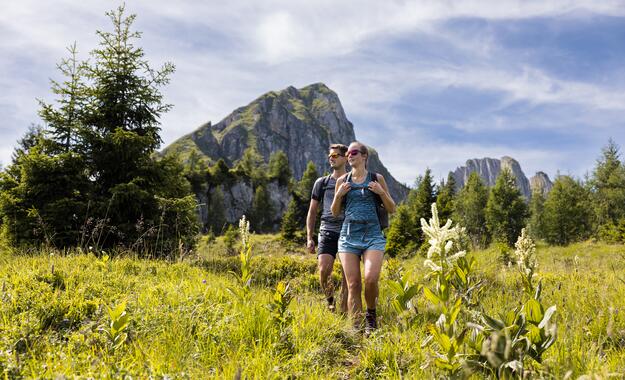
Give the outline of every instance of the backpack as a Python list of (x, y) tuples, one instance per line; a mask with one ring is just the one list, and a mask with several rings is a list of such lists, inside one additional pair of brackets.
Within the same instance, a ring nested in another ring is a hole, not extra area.
[[(389, 225), (389, 220), (388, 213), (384, 207), (382, 200), (379, 194), (374, 194), (376, 201), (376, 212), (380, 225), (381, 229), (386, 229)], [(377, 177), (377, 173), (368, 172), (369, 181), (378, 182)], [(346, 178), (345, 182), (351, 182), (351, 177), (353, 173), (349, 172)], [(343, 198), (343, 202), (345, 202), (346, 198)]]

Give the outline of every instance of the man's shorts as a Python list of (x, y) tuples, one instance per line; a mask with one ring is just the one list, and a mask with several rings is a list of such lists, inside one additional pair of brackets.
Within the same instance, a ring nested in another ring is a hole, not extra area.
[(318, 238), (318, 246), (317, 255), (322, 254), (329, 254), (335, 257), (338, 250), (338, 245), (339, 233), (331, 231), (320, 230)]
[(338, 251), (355, 254), (361, 257), (366, 250), (375, 250), (384, 252), (386, 244), (386, 240), (377, 221), (367, 223), (349, 222), (345, 221), (340, 234)]

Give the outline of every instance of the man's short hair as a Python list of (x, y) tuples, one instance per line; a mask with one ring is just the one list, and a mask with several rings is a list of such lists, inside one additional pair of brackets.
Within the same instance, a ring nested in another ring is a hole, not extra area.
[(340, 154), (344, 156), (347, 152), (348, 148), (346, 145), (340, 144), (332, 144), (331, 146), (330, 144), (329, 150), (334, 150), (332, 149), (339, 150)]

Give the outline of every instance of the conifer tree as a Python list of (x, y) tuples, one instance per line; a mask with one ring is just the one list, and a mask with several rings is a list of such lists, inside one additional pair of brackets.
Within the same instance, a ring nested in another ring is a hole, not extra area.
[(436, 198), (437, 208), (439, 215), (440, 220), (443, 225), (446, 221), (452, 217), (454, 210), (454, 200), (456, 193), (455, 189), (456, 183), (453, 176), (450, 172), (448, 176), (446, 182), (442, 181)]
[(603, 240), (618, 241), (625, 241), (625, 235), (621, 239), (619, 230), (625, 229), (625, 165), (621, 162), (619, 148), (611, 138), (607, 145), (602, 150), (602, 155), (594, 169), (590, 183), (596, 220), (599, 230), (599, 235)]
[(414, 236), (415, 231), (414, 224), (414, 219), (407, 204), (403, 203), (396, 208), (396, 211), (393, 216), (386, 235), (387, 239), (387, 243), (385, 253), (392, 257), (404, 255), (408, 252), (412, 252), (416, 251), (416, 245), (418, 240), (418, 236)]
[(485, 185), (477, 172), (472, 172), (469, 177), (465, 185), (458, 194), (455, 204), (455, 210), (453, 218), (458, 224), (464, 227), (471, 240), (473, 245), (477, 247), (485, 247), (489, 244), (490, 239), (486, 225), (486, 217), (485, 212), (488, 199), (488, 189)]
[(281, 150), (279, 150), (271, 155), (269, 161), (269, 178), (277, 180), (281, 186), (287, 186), (292, 176), (292, 172), (289, 166), (288, 156)]
[(286, 240), (297, 240), (304, 237), (302, 233), (306, 225), (306, 217), (310, 202), (312, 190), (314, 183), (318, 177), (316, 167), (312, 161), (309, 161), (300, 181), (295, 184), (291, 193), (292, 198), (288, 205), (285, 213), (282, 218), (281, 229), (282, 237)]
[(226, 224), (226, 212), (224, 204), (224, 195), (221, 186), (216, 186), (209, 194), (207, 207), (208, 211), (208, 222), (207, 229), (211, 230), (217, 234), (221, 234), (224, 232), (224, 228)]
[(431, 173), (431, 169), (427, 168), (423, 176), (419, 176), (415, 182), (416, 188), (410, 191), (404, 204), (399, 205), (396, 213), (393, 217), (390, 222), (387, 240), (387, 250), (391, 256), (407, 255), (419, 249), (423, 243), (424, 239), (420, 224), (420, 218), (425, 218), (427, 219), (431, 217), (431, 205), (436, 199)]
[(530, 200), (529, 207), (529, 216), (528, 227), (530, 235), (534, 237), (534, 239), (544, 239), (544, 207), (545, 197), (542, 191), (538, 190), (533, 192)]
[(544, 226), (544, 236), (546, 241), (551, 244), (565, 245), (571, 242), (582, 240), (591, 235), (591, 227), (592, 213), (590, 195), (581, 183), (568, 176), (559, 176), (556, 180), (544, 203), (544, 210), (543, 214)]
[(498, 242), (506, 244), (512, 248), (525, 224), (525, 220), (527, 216), (527, 206), (523, 197), (520, 191), (516, 185), (516, 180), (513, 174), (508, 168), (504, 168), (497, 178), (495, 185), (490, 191), (486, 209), (486, 222), (492, 239)]
[(421, 217), (427, 220), (431, 217), (431, 206), (436, 200), (436, 194), (430, 169), (427, 168), (423, 176), (419, 182), (419, 185), (416, 190), (414, 198), (414, 203), (410, 203), (414, 213), (415, 221), (419, 223), (415, 223), (419, 225)]
[[(43, 239), (28, 232), (34, 222), (45, 231), (46, 240), (57, 246), (83, 245), (141, 247), (141, 251), (168, 255), (171, 250), (193, 245), (197, 230), (196, 203), (178, 160), (171, 156), (156, 160), (153, 155), (161, 142), (159, 119), (171, 106), (163, 103), (160, 88), (167, 83), (174, 68), (169, 62), (159, 70), (153, 70), (145, 59), (143, 50), (133, 44), (140, 34), (131, 30), (135, 15), (125, 16), (123, 6), (107, 14), (113, 23), (113, 32), (97, 31), (101, 44), (91, 52), (92, 62), (78, 63), (75, 47), (70, 48), (71, 57), (58, 66), (66, 80), (52, 83), (52, 91), (60, 97), (54, 106), (41, 102), (40, 115), (46, 124), (33, 146), (17, 149), (13, 167), (4, 173), (0, 186), (0, 213), (7, 223), (3, 223), (3, 229), (13, 243), (21, 245), (42, 243)], [(87, 220), (97, 220), (98, 233), (89, 235)], [(24, 228), (13, 228), (23, 220)]]
[(250, 218), (250, 223), (256, 232), (267, 232), (271, 230), (273, 222), (273, 218), (274, 208), (265, 185), (261, 184), (255, 190)]
[(241, 158), (236, 163), (233, 170), (238, 175), (242, 175), (250, 179), (251, 179), (253, 186), (267, 182), (267, 174), (268, 168), (263, 158), (257, 150), (255, 146), (251, 146), (245, 150)]

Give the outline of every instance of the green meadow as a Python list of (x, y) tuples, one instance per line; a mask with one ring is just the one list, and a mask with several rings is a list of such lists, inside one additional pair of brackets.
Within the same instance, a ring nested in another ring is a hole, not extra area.
[[(391, 307), (393, 293), (389, 285), (391, 273), (400, 265), (412, 284), (427, 285), (422, 257), (387, 261), (382, 274), (379, 307), (381, 329), (366, 337), (344, 316), (327, 310), (317, 282), (315, 255), (307, 255), (298, 247), (285, 247), (275, 235), (252, 235), (252, 280), (249, 294), (242, 297), (237, 276), (240, 272), (239, 256), (228, 254), (221, 239), (210, 244), (203, 242), (194, 254), (176, 261), (138, 259), (129, 254), (117, 253), (110, 260), (105, 252), (93, 253), (45, 251), (34, 255), (4, 251), (0, 257), (0, 372), (3, 378), (247, 378), (435, 378), (443, 375), (435, 367), (422, 368), (430, 352), (421, 345), (428, 334), (425, 327), (438, 317), (420, 291), (415, 297), (415, 308), (400, 314)], [(537, 246), (538, 276), (543, 279), (543, 305), (556, 305), (557, 340), (545, 353), (541, 364), (528, 362), (534, 378), (625, 378), (625, 246), (585, 242), (564, 247)], [(503, 264), (500, 253), (495, 248), (470, 253), (477, 261), (477, 275), (485, 281), (480, 299), (485, 311), (492, 315), (519, 305), (523, 290), (517, 271)], [(281, 312), (275, 306), (275, 290), (280, 281), (288, 282), (291, 299)]]

